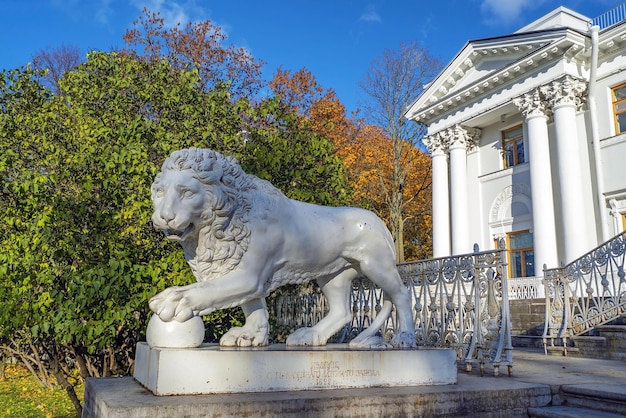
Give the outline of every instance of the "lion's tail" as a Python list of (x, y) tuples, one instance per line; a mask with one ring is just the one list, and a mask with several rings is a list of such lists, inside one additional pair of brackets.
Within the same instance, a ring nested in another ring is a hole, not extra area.
[(364, 347), (368, 348), (377, 344), (384, 344), (384, 338), (377, 336), (377, 332), (381, 329), (391, 314), (393, 308), (393, 304), (391, 300), (385, 297), (380, 311), (369, 326), (358, 335), (350, 342), (350, 346), (355, 347)]

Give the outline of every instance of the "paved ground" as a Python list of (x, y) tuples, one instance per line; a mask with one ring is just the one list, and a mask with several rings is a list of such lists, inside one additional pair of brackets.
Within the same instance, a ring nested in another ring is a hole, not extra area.
[(513, 350), (513, 361), (512, 376), (508, 377), (506, 367), (502, 367), (498, 377), (493, 377), (493, 368), (487, 365), (484, 376), (480, 377), (480, 371), (475, 368), (470, 374), (459, 369), (459, 385), (478, 385), (481, 379), (496, 380), (501, 384), (505, 384), (510, 381), (551, 385), (593, 384), (614, 385), (622, 387), (626, 386), (626, 362), (615, 360), (603, 360), (572, 357), (565, 357), (561, 355), (553, 354), (544, 355), (542, 351), (527, 351), (517, 349)]

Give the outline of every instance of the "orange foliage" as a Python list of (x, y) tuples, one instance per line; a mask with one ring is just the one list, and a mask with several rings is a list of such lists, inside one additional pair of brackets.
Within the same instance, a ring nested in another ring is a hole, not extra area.
[(269, 83), (269, 86), (278, 97), (289, 107), (297, 111), (300, 116), (306, 116), (310, 108), (320, 99), (323, 94), (324, 90), (316, 81), (311, 73), (304, 68), (292, 74), (291, 71), (279, 68), (273, 78)]
[[(353, 197), (354, 201), (373, 210), (388, 223), (390, 223), (390, 207), (393, 203), (393, 144), (382, 128), (372, 125), (361, 124), (356, 140), (352, 143), (347, 144), (341, 152), (342, 157), (347, 168), (348, 179), (353, 189)], [(431, 175), (430, 171), (431, 163), (428, 154), (406, 143), (403, 168), (406, 173), (406, 180), (401, 187), (402, 195), (401, 211), (404, 222), (404, 250), (406, 259), (420, 259), (430, 256), (431, 240)]]
[[(393, 161), (393, 143), (383, 129), (374, 125), (367, 125), (361, 120), (347, 116), (345, 107), (340, 101), (332, 89), (323, 89), (309, 71), (302, 69), (295, 73), (285, 70), (279, 69), (269, 84), (275, 94), (305, 119), (316, 133), (329, 139), (333, 144), (335, 154), (344, 161), (347, 179), (352, 188), (354, 205), (366, 207), (374, 211), (390, 225), (390, 206), (394, 204), (393, 189), (399, 187), (392, 184), (394, 166)], [(430, 158), (426, 153), (406, 142), (403, 147), (401, 166), (406, 179), (400, 186), (402, 199), (400, 203), (404, 229), (404, 251), (406, 259), (424, 258), (430, 255), (431, 242), (430, 233), (431, 227)]]

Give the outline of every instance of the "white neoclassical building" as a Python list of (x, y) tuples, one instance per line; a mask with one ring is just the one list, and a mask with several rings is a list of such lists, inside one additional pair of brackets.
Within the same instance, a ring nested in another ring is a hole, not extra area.
[(513, 33), (498, 37), (469, 41), (408, 109), (405, 117), (427, 125), (428, 133), (424, 141), (432, 156), (433, 182), (433, 256), (438, 257), (472, 252), (474, 242), (483, 249), (492, 248), (497, 239), (506, 238), (509, 260), (509, 277), (540, 276), (543, 265), (552, 268), (571, 262), (623, 230), (626, 210), (626, 8), (625, 4), (594, 19), (561, 7)]

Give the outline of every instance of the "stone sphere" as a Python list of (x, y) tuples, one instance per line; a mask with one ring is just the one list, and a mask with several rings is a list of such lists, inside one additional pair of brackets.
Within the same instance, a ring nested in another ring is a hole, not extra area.
[(149, 321), (146, 333), (146, 339), (149, 347), (171, 348), (195, 348), (200, 346), (204, 339), (205, 330), (204, 329), (204, 323), (201, 317), (196, 316), (182, 323), (174, 320), (169, 322), (165, 322), (160, 319), (158, 315), (154, 314)]

